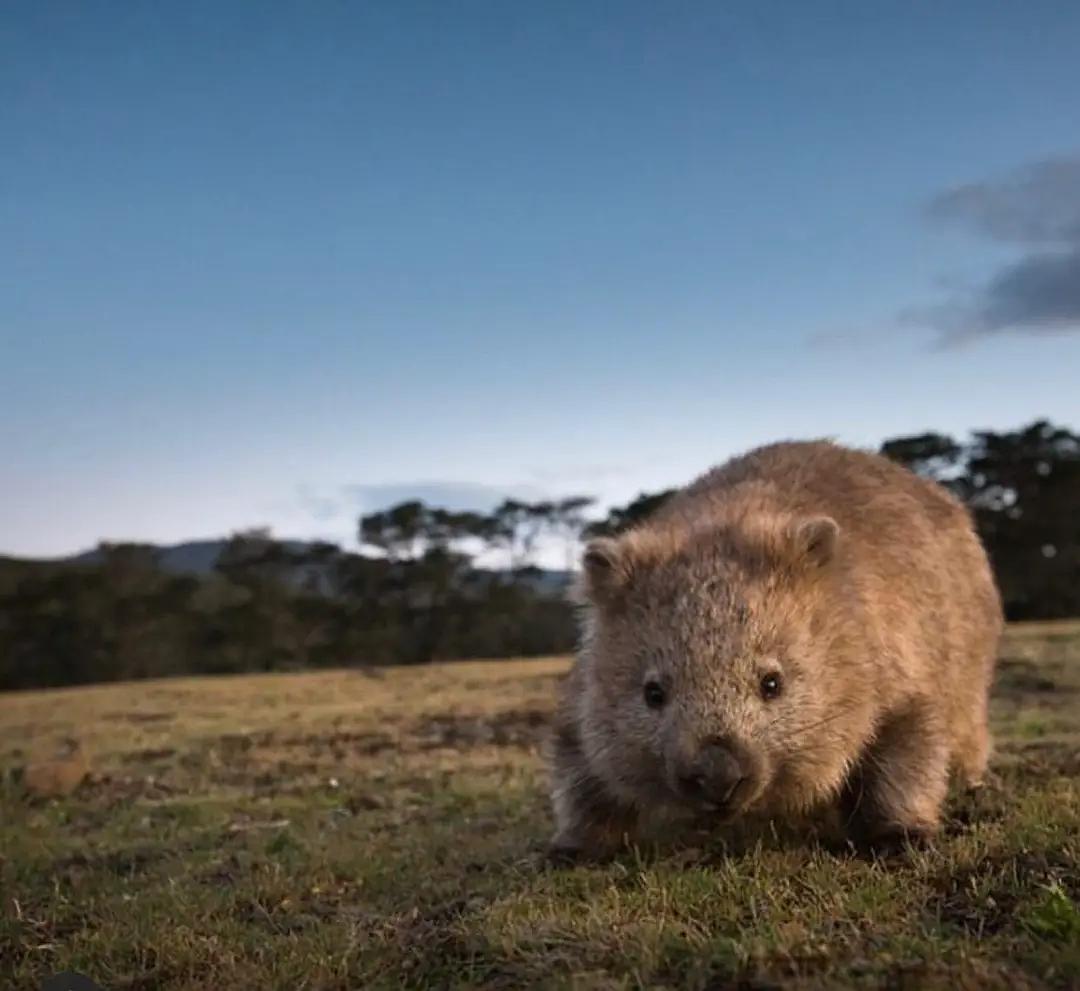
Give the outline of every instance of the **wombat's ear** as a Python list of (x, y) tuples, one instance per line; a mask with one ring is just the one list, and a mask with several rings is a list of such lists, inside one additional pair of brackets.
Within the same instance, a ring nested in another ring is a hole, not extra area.
[(794, 549), (798, 559), (814, 566), (823, 566), (831, 560), (835, 552), (840, 530), (835, 520), (828, 516), (818, 516), (802, 520), (795, 524), (793, 531)]
[(624, 564), (621, 546), (615, 538), (601, 537), (588, 541), (583, 554), (584, 586), (587, 596), (599, 600), (609, 599), (621, 584), (624, 577)]

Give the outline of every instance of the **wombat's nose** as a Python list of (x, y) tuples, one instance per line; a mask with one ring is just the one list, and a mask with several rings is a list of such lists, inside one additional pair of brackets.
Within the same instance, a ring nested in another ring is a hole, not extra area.
[(679, 770), (676, 777), (679, 790), (687, 798), (724, 805), (732, 799), (739, 786), (746, 779), (747, 774), (737, 754), (726, 740), (716, 739), (708, 742), (702, 747), (695, 759)]

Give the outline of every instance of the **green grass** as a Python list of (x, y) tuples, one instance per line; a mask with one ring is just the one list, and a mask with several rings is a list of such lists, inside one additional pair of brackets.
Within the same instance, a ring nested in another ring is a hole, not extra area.
[[(106, 989), (559, 987), (578, 988), (1071, 988), (1080, 983), (1080, 625), (1012, 628), (1004, 650), (993, 706), (997, 748), (992, 785), (973, 798), (953, 797), (946, 833), (934, 848), (876, 862), (835, 855), (796, 830), (776, 826), (763, 834), (687, 835), (659, 849), (638, 849), (605, 866), (550, 868), (541, 855), (551, 827), (540, 747), (562, 660), (457, 664), (415, 669), (181, 680), (0, 695), (0, 988), (38, 988), (46, 975), (67, 969), (88, 975)], [(92, 778), (69, 798), (45, 800), (25, 795), (14, 769), (52, 751), (64, 735), (81, 739), (91, 755)]]

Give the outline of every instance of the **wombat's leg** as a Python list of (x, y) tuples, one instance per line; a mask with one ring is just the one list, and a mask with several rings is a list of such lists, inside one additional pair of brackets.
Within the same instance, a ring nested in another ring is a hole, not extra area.
[(636, 826), (636, 817), (632, 812), (613, 803), (598, 791), (601, 783), (595, 779), (582, 778), (562, 787), (557, 781), (553, 797), (556, 820), (556, 832), (550, 843), (550, 853), (556, 857), (569, 858), (601, 858), (613, 853), (626, 842)]
[(623, 844), (636, 825), (636, 814), (611, 798), (602, 782), (589, 771), (574, 726), (563, 725), (558, 728), (554, 748), (552, 799), (556, 822), (556, 832), (549, 845), (550, 854), (560, 859), (597, 858), (607, 856)]
[(979, 699), (974, 712), (956, 735), (953, 759), (963, 783), (971, 790), (982, 786), (986, 772), (991, 748), (991, 740), (988, 727), (987, 706), (987, 699), (985, 695)]
[(849, 781), (845, 791), (843, 804), (849, 832), (858, 843), (874, 846), (889, 846), (904, 840), (918, 842), (933, 836), (938, 830), (941, 810), (948, 788), (949, 742), (933, 703), (916, 704), (885, 723)]

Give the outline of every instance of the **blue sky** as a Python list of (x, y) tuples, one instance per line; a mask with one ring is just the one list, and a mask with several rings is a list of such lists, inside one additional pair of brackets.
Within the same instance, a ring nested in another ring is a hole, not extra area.
[(1080, 7), (1071, 3), (250, 3), (118, 4), (40, 1), (6, 4), (0, 31), (0, 552), (61, 554), (107, 539), (180, 540), (266, 523), (281, 534), (351, 540), (357, 513), (410, 494), (478, 508), (504, 495), (591, 493), (607, 502), (682, 481), (740, 449), (779, 437), (829, 435), (860, 445), (923, 429), (1011, 428), (1041, 415), (1080, 428)]

